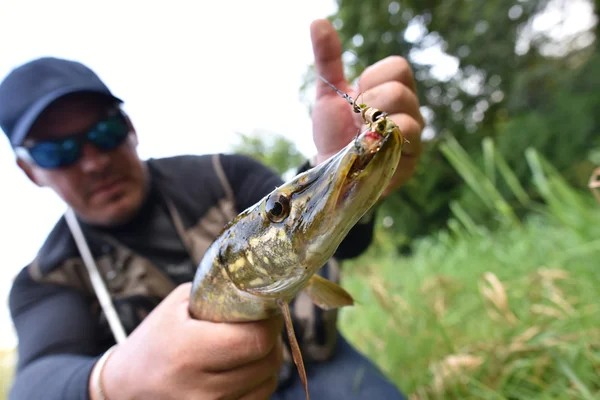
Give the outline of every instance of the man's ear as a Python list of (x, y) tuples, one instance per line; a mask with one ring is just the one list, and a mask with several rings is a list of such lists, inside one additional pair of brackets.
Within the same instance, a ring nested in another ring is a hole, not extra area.
[(129, 137), (128, 139), (133, 146), (136, 147), (138, 146), (138, 139), (136, 130), (131, 120), (128, 115), (124, 112), (123, 113), (127, 122), (127, 124), (130, 130)]
[(31, 165), (19, 157), (16, 157), (16, 162), (18, 166), (27, 176), (30, 180), (32, 182), (36, 185), (40, 187), (44, 186), (42, 185), (35, 174)]
[(130, 133), (129, 138), (130, 136), (130, 140), (133, 146), (136, 147), (138, 146), (138, 139), (137, 134), (135, 130), (132, 130)]

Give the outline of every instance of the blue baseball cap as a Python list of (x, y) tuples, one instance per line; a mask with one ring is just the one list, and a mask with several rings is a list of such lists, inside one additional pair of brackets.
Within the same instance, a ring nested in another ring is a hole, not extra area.
[(78, 62), (64, 59), (49, 57), (43, 57), (28, 62), (12, 70), (0, 84), (0, 127), (6, 135), (13, 147), (19, 146), (24, 140), (33, 124), (41, 113), (53, 102), (61, 97), (69, 94), (87, 92), (105, 96), (119, 103), (124, 102), (112, 94), (110, 90), (90, 68)]

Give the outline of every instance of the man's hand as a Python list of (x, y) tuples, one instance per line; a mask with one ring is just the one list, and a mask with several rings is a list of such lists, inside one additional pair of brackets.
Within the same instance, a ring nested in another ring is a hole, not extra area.
[(276, 388), (278, 372), (283, 360), (281, 337), (283, 322), (280, 318), (253, 323), (214, 323), (192, 319), (187, 311), (191, 283), (181, 285), (158, 305), (128, 338), (124, 343), (120, 344), (106, 362), (102, 378), (106, 398), (111, 399), (257, 399), (268, 399)]
[[(342, 91), (347, 93), (355, 99), (361, 92), (360, 102), (387, 112), (389, 116), (399, 127), (403, 135), (408, 141), (403, 147), (401, 159), (397, 170), (383, 196), (385, 196), (398, 188), (412, 176), (422, 149), (420, 136), (425, 124), (421, 113), (412, 71), (406, 60), (398, 56), (388, 57), (367, 68), (359, 78), (359, 86), (356, 91), (350, 87), (343, 73), (342, 54), (341, 44), (337, 33), (328, 20), (316, 20), (311, 25), (311, 36), (315, 58), (316, 72)], [(320, 163), (336, 153), (353, 139), (359, 129), (363, 129), (362, 121), (359, 115), (353, 112), (351, 106), (325, 83), (318, 78), (317, 83), (316, 102), (313, 113), (313, 138), (318, 152), (316, 162)]]

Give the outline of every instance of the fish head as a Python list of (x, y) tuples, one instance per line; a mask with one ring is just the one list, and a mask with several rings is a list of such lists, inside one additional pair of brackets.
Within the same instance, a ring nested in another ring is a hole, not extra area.
[(371, 124), (351, 142), (332, 157), (311, 169), (296, 176), (278, 187), (236, 217), (228, 226), (222, 236), (219, 258), (231, 280), (239, 289), (260, 296), (292, 298), (302, 289), (310, 277), (331, 258), (342, 241), (365, 213), (375, 205), (394, 174), (398, 164), (404, 139), (398, 127), (389, 118), (380, 118)]

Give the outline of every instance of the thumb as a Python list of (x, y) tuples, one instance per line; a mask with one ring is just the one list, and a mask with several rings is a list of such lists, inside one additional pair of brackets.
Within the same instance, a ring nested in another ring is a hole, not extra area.
[[(349, 85), (345, 78), (343, 69), (341, 43), (337, 33), (331, 23), (326, 19), (319, 19), (312, 22), (310, 27), (313, 50), (315, 61), (316, 72), (340, 90), (346, 92), (350, 90)], [(327, 84), (320, 79), (317, 79), (316, 94), (317, 99), (327, 95), (331, 95), (338, 96)]]
[(191, 282), (186, 282), (179, 285), (164, 298), (162, 303), (169, 304), (178, 304), (185, 303), (186, 305), (189, 300), (192, 284)]

